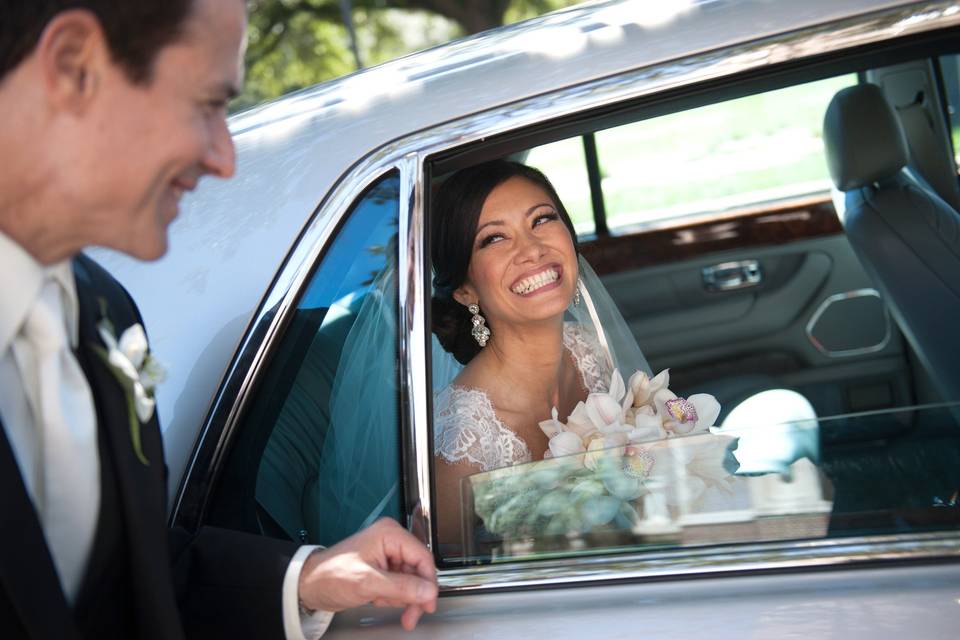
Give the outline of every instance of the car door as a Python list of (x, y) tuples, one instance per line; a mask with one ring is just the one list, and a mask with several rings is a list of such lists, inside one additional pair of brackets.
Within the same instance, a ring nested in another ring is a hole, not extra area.
[[(657, 536), (627, 528), (503, 542), (459, 557), (444, 556), (433, 522), (428, 243), (430, 180), (448, 170), (492, 157), (520, 155), (533, 163), (537, 147), (565, 142), (586, 150), (583, 138), (635, 122), (783, 88), (847, 75), (855, 70), (837, 54), (818, 67), (825, 26), (784, 35), (797, 59), (769, 58), (770, 42), (754, 43), (574, 86), (416, 132), (383, 148), (342, 177), (334, 197), (316, 194), (329, 224), (303, 232), (282, 271), (290, 289), (268, 294), (240, 361), (250, 365), (223, 384), (230, 401), (215, 407), (184, 486), (175, 521), (189, 528), (210, 524), (302, 542), (333, 543), (380, 515), (396, 517), (430, 544), (440, 567), (441, 607), (418, 627), (415, 637), (525, 637), (535, 633), (564, 637), (686, 637), (706, 629), (718, 637), (902, 635), (907, 629), (946, 638), (956, 629), (957, 546), (958, 426), (948, 406), (916, 406), (922, 380), (884, 311), (880, 332), (865, 326), (878, 309), (871, 287), (848, 250), (832, 200), (821, 191), (787, 200), (755, 198), (735, 207), (700, 206), (665, 225), (640, 228), (595, 215), (602, 155), (569, 169), (587, 176), (589, 208), (580, 220), (586, 254), (594, 260), (655, 367), (672, 367), (685, 388), (717, 391), (729, 380), (763, 377), (779, 385), (802, 391), (815, 406), (823, 456), (784, 473), (743, 480), (743, 508), (696, 514)], [(367, 384), (343, 387), (344, 357), (360, 308), (375, 301), (395, 325), (387, 340), (365, 345), (397, 365)], [(337, 396), (357, 405), (377, 403), (384, 411), (372, 457), (328, 467), (337, 435), (351, 433), (356, 421), (335, 421)], [(879, 55), (894, 26), (915, 36), (939, 22), (908, 21), (891, 9), (827, 31), (837, 52), (873, 43)], [(337, 616), (327, 637), (396, 637), (397, 613), (366, 607)], [(343, 495), (330, 488), (345, 481), (357, 490)]]

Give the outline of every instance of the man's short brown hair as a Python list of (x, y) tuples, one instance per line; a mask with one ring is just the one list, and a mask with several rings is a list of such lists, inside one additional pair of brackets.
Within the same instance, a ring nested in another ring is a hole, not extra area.
[(23, 61), (35, 48), (46, 25), (60, 12), (73, 9), (86, 9), (97, 17), (104, 31), (114, 62), (123, 67), (130, 80), (137, 83), (149, 82), (154, 59), (161, 49), (179, 38), (195, 0), (0, 0), (0, 81)]

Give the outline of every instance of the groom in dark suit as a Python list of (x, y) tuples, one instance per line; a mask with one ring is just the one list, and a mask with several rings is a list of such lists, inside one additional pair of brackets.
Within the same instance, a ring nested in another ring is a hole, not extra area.
[(166, 251), (166, 228), (177, 214), (179, 197), (207, 173), (227, 179), (234, 172), (234, 148), (226, 126), (226, 103), (238, 87), (246, 18), (243, 0), (0, 0), (0, 294), (0, 638), (41, 638), (320, 637), (333, 612), (368, 602), (404, 608), (402, 624), (411, 629), (423, 611), (434, 611), (437, 599), (435, 571), (430, 553), (394, 521), (383, 520), (328, 550), (304, 547), (235, 532), (206, 529), (195, 535), (167, 530), (166, 476), (160, 432), (143, 365), (146, 344), (137, 307), (122, 286), (80, 251), (90, 245), (108, 246), (142, 259), (156, 259)]

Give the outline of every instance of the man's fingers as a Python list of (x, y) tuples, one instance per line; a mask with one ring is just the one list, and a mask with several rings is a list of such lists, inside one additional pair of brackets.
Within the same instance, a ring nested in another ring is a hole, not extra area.
[(416, 605), (410, 605), (405, 609), (401, 615), (401, 624), (406, 631), (413, 631), (423, 612), (422, 608)]
[(437, 585), (416, 575), (411, 575), (403, 573), (396, 573), (380, 572), (380, 578), (375, 585), (372, 585), (373, 592), (372, 599), (388, 602), (397, 603), (401, 606), (414, 604), (425, 605), (435, 601), (437, 596)]
[(436, 582), (436, 570), (432, 555), (428, 549), (413, 535), (401, 527), (394, 521), (384, 519), (377, 524), (381, 524), (389, 534), (384, 537), (383, 548), (388, 565), (395, 563), (412, 566), (422, 578)]

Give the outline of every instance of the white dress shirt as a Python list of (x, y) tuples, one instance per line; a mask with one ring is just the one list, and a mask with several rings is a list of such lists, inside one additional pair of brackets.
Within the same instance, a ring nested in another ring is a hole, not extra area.
[[(78, 341), (78, 306), (75, 282), (69, 260), (50, 266), (43, 266), (14, 241), (0, 232), (0, 330), (0, 417), (28, 493), (35, 506), (40, 506), (39, 490), (42, 485), (43, 460), (37, 428), (21, 375), (14, 356), (12, 344), (39, 295), (45, 279), (53, 277), (63, 289), (63, 322), (71, 347), (76, 348)], [(325, 632), (333, 617), (332, 613), (322, 611), (301, 614), (298, 595), (299, 577), (305, 558), (318, 547), (304, 546), (299, 549), (288, 566), (282, 588), (283, 623), (287, 640), (316, 640)], [(62, 585), (69, 602), (75, 598), (79, 580)], [(94, 447), (91, 459), (81, 463), (99, 466), (98, 450)], [(88, 497), (91, 509), (99, 510), (99, 495)], [(95, 420), (95, 408), (90, 404), (94, 415), (85, 417)], [(87, 550), (88, 557), (92, 549), (92, 542)], [(97, 520), (94, 516), (93, 527)]]

